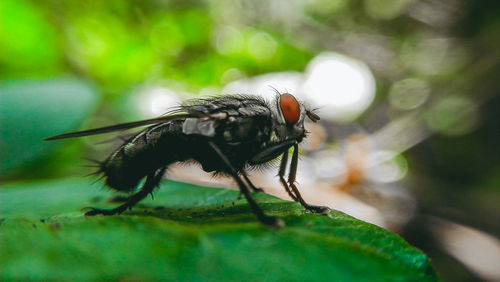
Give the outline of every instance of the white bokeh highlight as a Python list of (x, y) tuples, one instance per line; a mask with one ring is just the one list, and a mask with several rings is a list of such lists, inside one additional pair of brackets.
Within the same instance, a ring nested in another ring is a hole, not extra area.
[(137, 101), (141, 114), (146, 117), (156, 117), (164, 114), (171, 108), (179, 105), (181, 101), (180, 97), (173, 91), (167, 88), (159, 86), (154, 86), (150, 85), (139, 89), (137, 97), (138, 97)]
[(336, 53), (329, 52), (320, 54), (311, 61), (306, 70), (306, 77), (302, 89), (308, 101), (313, 105), (320, 108), (322, 118), (344, 122), (351, 121), (361, 114), (371, 103), (375, 96), (375, 80), (369, 68), (362, 62)]

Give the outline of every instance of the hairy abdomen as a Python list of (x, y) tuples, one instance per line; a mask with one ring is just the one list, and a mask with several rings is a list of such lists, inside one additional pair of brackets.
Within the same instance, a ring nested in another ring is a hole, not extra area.
[(176, 145), (184, 141), (181, 133), (182, 127), (182, 122), (175, 121), (151, 127), (139, 133), (130, 139), (121, 146), (107, 159), (101, 165), (101, 172), (104, 174), (106, 185), (116, 190), (123, 191), (130, 191), (135, 189), (139, 181), (148, 174), (153, 173), (160, 168), (168, 165), (176, 161), (182, 161), (183, 156), (176, 149)]

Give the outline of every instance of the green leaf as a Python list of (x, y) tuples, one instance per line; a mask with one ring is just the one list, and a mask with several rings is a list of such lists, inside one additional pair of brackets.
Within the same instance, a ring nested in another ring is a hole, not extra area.
[(232, 280), (245, 281), (266, 280), (270, 281), (297, 280), (387, 281), (391, 280), (434, 281), (438, 279), (426, 256), (396, 235), (376, 226), (360, 221), (335, 210), (327, 216), (306, 213), (299, 205), (261, 193), (253, 195), (268, 215), (281, 217), (286, 223), (285, 228), (275, 229), (258, 224), (245, 199), (238, 199), (238, 191), (205, 187), (165, 180), (155, 195), (155, 200), (145, 199), (132, 210), (120, 215), (105, 217), (84, 217), (80, 209), (86, 206), (111, 207), (117, 205), (106, 200), (112, 193), (98, 190), (100, 185), (91, 186), (88, 179), (66, 179), (40, 183), (17, 183), (6, 185), (1, 189), (0, 259), (2, 263), (1, 279), (29, 280), (33, 279), (54, 280)]
[(0, 155), (0, 174), (4, 174), (14, 169), (38, 159), (49, 152), (57, 143), (42, 142), (42, 138), (76, 129), (89, 115), (96, 101), (96, 90), (90, 85), (80, 80), (67, 78), (55, 78), (42, 80), (13, 80), (0, 82), (0, 142), (1, 146)]

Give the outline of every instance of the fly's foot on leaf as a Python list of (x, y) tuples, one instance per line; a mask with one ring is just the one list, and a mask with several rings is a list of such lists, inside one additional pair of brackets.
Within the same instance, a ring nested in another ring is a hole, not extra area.
[(264, 192), (263, 188), (256, 187), (252, 187), (252, 191), (258, 193)]
[(99, 215), (99, 214), (108, 216), (109, 215), (113, 215), (117, 213), (120, 213), (124, 210), (119, 210), (118, 208), (114, 209), (101, 209), (90, 207), (88, 207), (84, 209), (89, 210), (84, 213), (85, 216), (92, 216)]
[(314, 213), (321, 214), (325, 215), (329, 213), (331, 210), (329, 207), (323, 206), (308, 205), (304, 207), (309, 211)]
[(104, 215), (112, 215), (110, 210), (103, 209), (99, 209), (90, 207), (87, 207), (88, 211), (87, 211), (83, 214), (86, 216), (93, 216), (101, 214)]

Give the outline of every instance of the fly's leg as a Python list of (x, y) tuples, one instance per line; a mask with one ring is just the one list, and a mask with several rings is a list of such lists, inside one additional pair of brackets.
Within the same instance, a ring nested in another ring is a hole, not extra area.
[(242, 174), (241, 172), (241, 174), (247, 183), (250, 188), (251, 191), (254, 192), (263, 192), (265, 191), (261, 188), (257, 187), (252, 183), (244, 171)]
[(157, 187), (167, 167), (165, 167), (158, 170), (154, 173), (148, 174), (144, 184), (138, 192), (129, 197), (125, 203), (113, 209), (101, 209), (89, 207), (89, 211), (85, 212), (85, 216), (94, 216), (99, 214), (106, 215), (111, 215), (123, 213), (126, 209), (130, 209), (136, 204), (143, 199), (150, 193), (152, 196), (152, 191)]
[[(305, 202), (302, 197), (298, 189), (295, 184), (297, 168), (298, 160), (298, 145), (294, 143), (294, 149), (291, 161), (288, 180), (289, 187), (291, 188), (296, 198), (294, 200), (298, 201), (304, 208), (312, 212), (317, 213), (326, 214), (330, 212), (330, 208), (324, 206), (320, 206), (310, 205)], [(280, 169), (281, 171), (281, 166)]]
[[(265, 191), (261, 188), (256, 187), (250, 180), (246, 174), (247, 173), (244, 172), (240, 173), (243, 177), (248, 185), (248, 188), (249, 186), (251, 192), (263, 192)], [(242, 195), (242, 194), (241, 190), (237, 198), (237, 200), (240, 200)]]
[(219, 158), (225, 165), (234, 179), (235, 179), (238, 184), (240, 190), (247, 200), (250, 206), (254, 213), (261, 222), (267, 225), (275, 226), (276, 227), (280, 227), (284, 225), (283, 221), (277, 218), (267, 216), (258, 205), (252, 197), (250, 193), (249, 189), (241, 179), (237, 172), (223, 152), (219, 149), (217, 145), (210, 141), (208, 143)]
[(303, 207), (312, 212), (326, 214), (331, 210), (327, 207), (310, 205), (305, 202), (302, 197), (300, 193), (294, 183), (295, 181), (298, 159), (298, 148), (294, 144), (294, 152), (292, 156), (292, 162), (290, 168), (288, 184), (284, 177), (286, 170), (287, 163), (288, 159), (288, 151), (285, 151), (283, 154), (278, 175), (281, 183), (290, 197), (295, 201), (300, 203)]
[(286, 170), (287, 163), (288, 159), (288, 150), (284, 152), (280, 163), (279, 174), (278, 172), (279, 179), (288, 194), (294, 201), (299, 202), (296, 196), (291, 190), (286, 181), (284, 177)]

